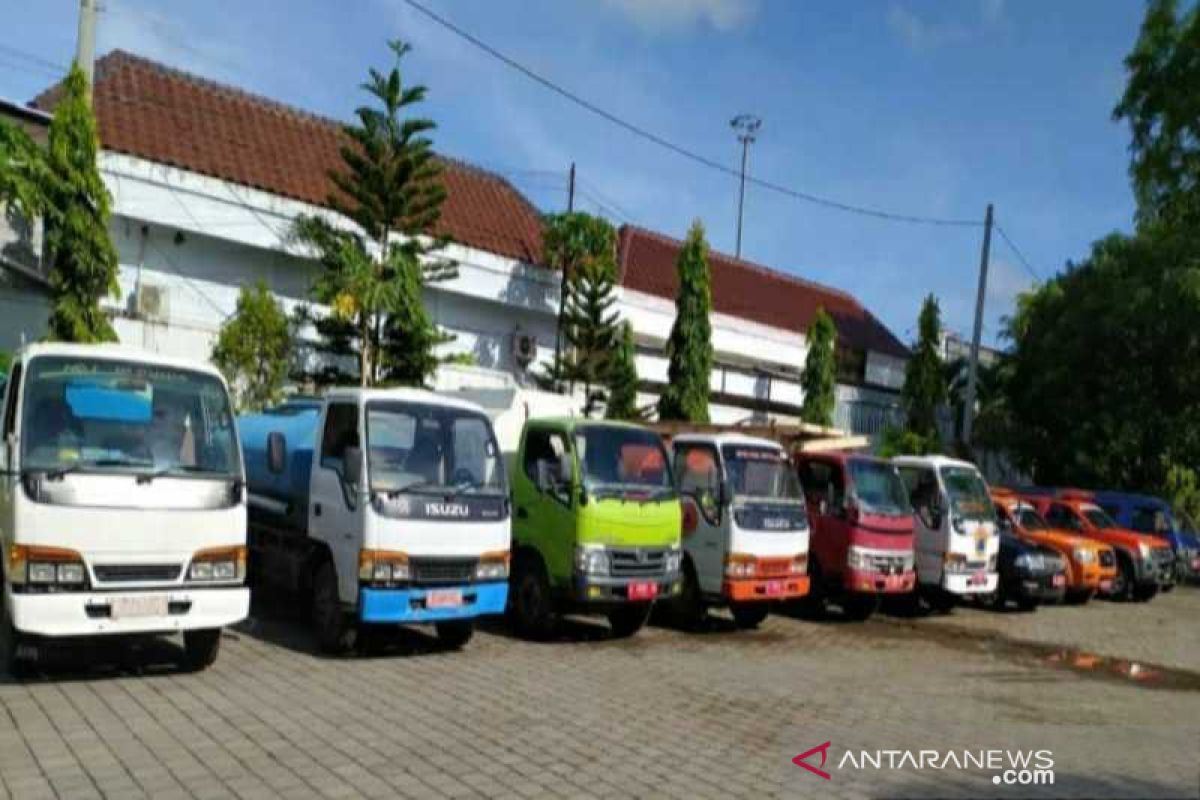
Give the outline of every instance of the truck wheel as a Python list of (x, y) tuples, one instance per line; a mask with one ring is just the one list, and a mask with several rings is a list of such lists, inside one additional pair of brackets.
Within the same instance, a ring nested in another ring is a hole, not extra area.
[(738, 628), (745, 630), (755, 629), (765, 620), (769, 612), (768, 604), (765, 602), (731, 603), (730, 610)]
[(1134, 586), (1132, 593), (1132, 599), (1137, 602), (1146, 602), (1155, 597), (1160, 588), (1155, 584), (1143, 584)]
[(185, 631), (183, 635), (184, 645), (184, 654), (183, 665), (190, 671), (201, 671), (212, 665), (217, 658), (220, 646), (220, 629), (201, 629)]
[(1120, 553), (1118, 560), (1118, 571), (1112, 582), (1112, 587), (1109, 595), (1112, 599), (1120, 601), (1127, 601), (1131, 599), (1136, 578), (1133, 563), (1127, 555)]
[(957, 601), (956, 596), (940, 587), (935, 587), (928, 595), (926, 599), (932, 610), (940, 614), (948, 614), (952, 612)]
[(645, 603), (631, 603), (610, 611), (607, 616), (610, 623), (613, 638), (627, 638), (634, 635), (643, 627), (647, 620), (651, 609), (651, 604)]
[(544, 568), (538, 559), (527, 555), (518, 558), (511, 577), (509, 617), (511, 626), (519, 636), (536, 640), (547, 639), (553, 632), (555, 622), (549, 580)]
[(328, 653), (343, 653), (354, 647), (357, 631), (355, 623), (341, 606), (336, 570), (331, 560), (325, 560), (318, 566), (313, 581), (312, 608), (312, 621), (320, 649)]
[(435, 628), (440, 643), (449, 649), (458, 649), (464, 646), (472, 637), (474, 630), (473, 620), (457, 620), (455, 621), (436, 623)]
[(2, 594), (0, 594), (0, 668), (4, 669), (13, 679), (19, 681), (28, 677), (31, 671), (31, 665), (21, 651), (24, 637), (16, 630), (8, 613)]
[(846, 596), (842, 601), (843, 615), (847, 620), (863, 622), (872, 616), (879, 604), (879, 598), (876, 594), (854, 593)]
[(679, 596), (670, 602), (670, 609), (672, 620), (678, 627), (688, 630), (693, 630), (700, 627), (707, 615), (707, 610), (694, 566), (689, 558), (684, 564), (683, 573), (682, 590)]
[(1019, 610), (1026, 613), (1032, 612), (1036, 610), (1038, 606), (1038, 602), (1036, 600), (1028, 598), (1021, 598), (1016, 601), (1016, 604)]

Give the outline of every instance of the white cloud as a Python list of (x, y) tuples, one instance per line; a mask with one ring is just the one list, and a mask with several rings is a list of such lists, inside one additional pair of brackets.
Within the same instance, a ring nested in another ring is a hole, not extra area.
[(650, 32), (662, 32), (692, 27), (699, 24), (706, 24), (719, 31), (730, 31), (747, 23), (757, 11), (757, 0), (603, 0), (606, 4), (619, 10), (631, 19), (638, 27)]
[(231, 43), (230, 38), (202, 34), (191, 21), (157, 8), (114, 2), (104, 8), (97, 22), (98, 55), (120, 48), (170, 66), (192, 72), (207, 78), (238, 83), (238, 76), (243, 76), (251, 59), (246, 51)]
[(979, 0), (979, 26), (974, 26), (954, 21), (932, 21), (924, 18), (900, 2), (892, 2), (888, 9), (887, 23), (890, 29), (914, 52), (924, 52), (944, 46), (962, 43), (980, 34), (986, 29), (994, 28), (1004, 22), (1005, 0)]

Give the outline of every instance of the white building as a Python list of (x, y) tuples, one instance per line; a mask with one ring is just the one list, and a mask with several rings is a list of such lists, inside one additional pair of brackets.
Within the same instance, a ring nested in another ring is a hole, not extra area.
[[(102, 148), (99, 167), (113, 198), (112, 235), (120, 255), (120, 299), (109, 302), (121, 340), (175, 355), (206, 359), (222, 322), (233, 312), (240, 288), (264, 279), (288, 309), (305, 300), (318, 265), (302, 256), (288, 240), (288, 229), (296, 215), (325, 213), (329, 171), (338, 167), (339, 123), (114, 50), (96, 63), (94, 102)], [(717, 365), (712, 377), (714, 419), (730, 422), (757, 415), (793, 416), (802, 400), (797, 379), (805, 357), (805, 332), (818, 305), (832, 313), (839, 331), (838, 425), (871, 434), (894, 415), (907, 351), (896, 338), (849, 294), (715, 253), (710, 258), (713, 280), (713, 336)], [(518, 356), (517, 341), (535, 341), (536, 361), (547, 361), (553, 352), (559, 283), (557, 274), (541, 265), (540, 213), (505, 179), (461, 162), (447, 160), (444, 177), (447, 193), (440, 230), (455, 241), (446, 254), (458, 262), (458, 278), (429, 287), (425, 296), (435, 321), (456, 337), (446, 350), (470, 353), (479, 365), (525, 381), (532, 366)], [(638, 227), (621, 228), (619, 310), (633, 325), (639, 346), (638, 367), (648, 405), (667, 376), (662, 350), (673, 320), (677, 241)], [(44, 291), (32, 280), (19, 284), (0, 284), (4, 305), (0, 319), (0, 349), (44, 335)], [(54, 107), (54, 89), (34, 101), (40, 110)]]

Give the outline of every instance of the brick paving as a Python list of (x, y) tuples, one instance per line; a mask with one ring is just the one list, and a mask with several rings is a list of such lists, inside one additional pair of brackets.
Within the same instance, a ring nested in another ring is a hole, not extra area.
[[(39, 676), (20, 684), (0, 675), (0, 797), (688, 797), (849, 797), (1200, 796), (1200, 675), (1184, 672), (1144, 684), (1100, 672), (1067, 668), (1034, 645), (1063, 644), (1200, 671), (1200, 590), (1184, 588), (1146, 605), (1043, 609), (1032, 615), (995, 615), (964, 608), (947, 617), (912, 620), (882, 617), (861, 625), (773, 617), (756, 633), (737, 632), (721, 621), (700, 635), (651, 627), (633, 640), (609, 641), (602, 625), (571, 624), (560, 641), (535, 645), (512, 639), (498, 626), (480, 632), (462, 652), (444, 653), (420, 633), (377, 638), (360, 655), (331, 659), (314, 654), (302, 623), (277, 601), (225, 636), (217, 665), (202, 674), (181, 673), (170, 663), (179, 649), (166, 640), (133, 653), (97, 648), (61, 654)], [(1049, 747), (1055, 754), (1055, 786), (1046, 789), (994, 786), (989, 772), (837, 769), (846, 751)], [(791, 756), (829, 740), (828, 782), (790, 764)]]

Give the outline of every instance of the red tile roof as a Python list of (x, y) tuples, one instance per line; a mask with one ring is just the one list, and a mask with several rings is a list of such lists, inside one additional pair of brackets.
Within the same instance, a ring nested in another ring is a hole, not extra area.
[[(907, 358), (908, 350), (884, 325), (849, 294), (710, 250), (709, 257), (714, 311), (799, 333), (807, 332), (818, 307), (822, 307), (834, 318), (842, 345)], [(676, 261), (682, 245), (681, 241), (636, 226), (623, 226), (619, 233), (619, 264), (622, 286), (668, 299), (674, 299), (678, 286)]]
[[(332, 188), (327, 174), (341, 165), (339, 147), (342, 141), (341, 124), (247, 92), (185, 73), (117, 49), (97, 60), (93, 96), (102, 148), (166, 164), (317, 205), (324, 205)], [(445, 160), (444, 182), (447, 192), (438, 231), (465, 245), (533, 263), (541, 258), (540, 214), (514, 187), (498, 176), (455, 160)], [(56, 86), (34, 100), (33, 106), (52, 109), (58, 93)]]

